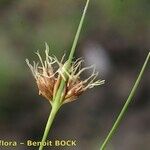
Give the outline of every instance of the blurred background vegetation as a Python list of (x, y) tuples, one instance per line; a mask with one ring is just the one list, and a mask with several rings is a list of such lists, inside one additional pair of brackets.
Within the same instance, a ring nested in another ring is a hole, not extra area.
[[(150, 0), (91, 0), (91, 2), (82, 32), (76, 53), (76, 57), (81, 57), (85, 58), (86, 65), (96, 64), (97, 69), (100, 73), (100, 78), (107, 80), (104, 86), (95, 88), (83, 95), (76, 101), (63, 107), (54, 123), (49, 139), (76, 139), (78, 143), (76, 148), (63, 148), (73, 150), (95, 150), (99, 149), (99, 142), (103, 140), (121, 108), (132, 86), (150, 48)], [(38, 60), (34, 53), (38, 48), (42, 54), (45, 48), (44, 45), (45, 40), (49, 45), (52, 53), (61, 58), (64, 52), (68, 54), (76, 31), (85, 1), (85, 0), (0, 0), (0, 139), (7, 139), (20, 141), (24, 141), (27, 139), (40, 140), (42, 136), (50, 109), (48, 102), (38, 95), (38, 91), (34, 79), (25, 62), (26, 58)], [(148, 67), (134, 101), (130, 107), (128, 112), (117, 134), (113, 139), (108, 149), (115, 150), (142, 150), (150, 149), (150, 77), (150, 72)], [(30, 148), (19, 146), (17, 150), (29, 149)], [(48, 148), (52, 150), (57, 148)]]

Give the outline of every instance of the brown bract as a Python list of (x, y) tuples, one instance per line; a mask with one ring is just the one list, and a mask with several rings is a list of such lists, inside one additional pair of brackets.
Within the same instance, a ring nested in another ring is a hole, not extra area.
[[(39, 94), (46, 98), (52, 104), (55, 99), (56, 94), (60, 84), (60, 82), (62, 79), (66, 81), (66, 84), (64, 90), (62, 94), (63, 99), (62, 100), (62, 104), (70, 102), (76, 100), (78, 97), (80, 95), (85, 91), (96, 86), (104, 84), (105, 80), (96, 80), (98, 74), (93, 66), (82, 68), (83, 59), (80, 58), (73, 62), (72, 63), (70, 68), (68, 72), (65, 67), (67, 62), (63, 63), (64, 59), (64, 55), (61, 60), (62, 61), (58, 61), (58, 60), (54, 55), (53, 57), (49, 55), (49, 47), (46, 43), (45, 57), (46, 55), (45, 59), (42, 59), (41, 55), (37, 51), (36, 53), (39, 58), (40, 62), (40, 64), (33, 61), (33, 65), (30, 64), (28, 59), (26, 59), (27, 64), (31, 70), (34, 77), (35, 77), (37, 85), (39, 90)], [(80, 75), (86, 70), (92, 68), (93, 70), (92, 74), (87, 78), (88, 79), (82, 80), (80, 79)], [(58, 69), (54, 70), (54, 65), (56, 66), (57, 64), (57, 68)], [(67, 75), (67, 80), (66, 78)]]

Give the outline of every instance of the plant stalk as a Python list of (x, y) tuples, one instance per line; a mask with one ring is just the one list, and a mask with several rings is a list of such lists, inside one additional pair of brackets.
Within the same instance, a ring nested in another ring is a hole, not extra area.
[[(67, 63), (65, 70), (69, 70), (70, 69), (70, 65), (71, 65), (74, 54), (77, 44), (77, 42), (78, 42), (82, 27), (83, 27), (83, 25), (85, 17), (89, 4), (90, 0), (87, 0), (86, 3), (85, 8), (84, 6), (84, 10), (82, 14), (78, 28), (73, 42), (69, 57)], [(62, 78), (59, 89), (61, 93), (62, 92), (63, 92), (65, 85), (68, 79), (68, 77), (66, 73), (64, 73), (64, 75), (66, 79), (66, 80), (65, 82)]]
[[(74, 55), (78, 40), (79, 40), (80, 32), (81, 34), (81, 29), (82, 29), (85, 17), (89, 4), (90, 0), (87, 0), (86, 3), (86, 4), (83, 11), (80, 21), (76, 34), (73, 42), (69, 57), (67, 63), (65, 70), (69, 70), (70, 68), (70, 64), (71, 66), (72, 60)], [(68, 80), (68, 77), (66, 73), (64, 73), (64, 75), (66, 79), (66, 80), (65, 82), (62, 78), (60, 85), (60, 87), (58, 87), (62, 90), (60, 91), (63, 91), (67, 80)]]
[[(68, 77), (66, 73), (64, 73), (64, 76), (66, 80), (65, 80), (62, 78), (60, 82), (60, 85), (56, 94), (56, 95), (53, 100), (52, 109), (46, 126), (42, 140), (42, 143), (46, 141), (48, 134), (54, 119), (58, 111), (62, 104), (62, 94), (64, 91), (65, 86), (67, 81), (68, 81)], [(90, 0), (87, 0), (86, 3), (84, 10), (82, 14), (82, 16), (77, 30), (73, 43), (70, 53), (67, 63), (66, 68), (64, 69), (69, 70), (71, 65), (74, 54), (77, 44), (79, 38), (79, 34), (80, 35), (84, 20), (87, 10), (89, 3)], [(41, 143), (41, 147), (40, 145), (39, 150), (43, 150), (43, 147)]]
[(110, 131), (102, 144), (101, 148), (99, 149), (101, 150), (105, 150), (106, 146), (111, 139), (113, 135), (114, 135), (120, 124), (124, 116), (127, 111), (129, 105), (132, 101), (133, 100), (133, 96), (134, 96), (137, 89), (143, 76), (145, 70), (150, 58), (150, 52), (149, 52), (146, 58), (141, 70), (137, 79), (128, 97), (125, 104), (124, 105), (119, 115)]
[(74, 39), (71, 50), (69, 57), (68, 62), (71, 63), (73, 58), (74, 54), (76, 48), (80, 33), (81, 33), (81, 31), (84, 21), (85, 17), (89, 4), (90, 0), (87, 0), (86, 3), (85, 8), (84, 6), (84, 10), (82, 14), (82, 17), (81, 17), (79, 25)]
[(55, 117), (59, 109), (59, 106), (58, 108), (54, 107), (56, 108), (53, 107), (51, 111), (46, 125), (43, 137), (41, 142), (41, 146), (40, 144), (39, 150), (43, 150), (44, 147), (43, 144), (46, 140), (49, 133), (49, 131), (51, 127)]

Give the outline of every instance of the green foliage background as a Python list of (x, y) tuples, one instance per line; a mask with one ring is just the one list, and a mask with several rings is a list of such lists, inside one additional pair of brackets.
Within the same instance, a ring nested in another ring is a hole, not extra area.
[[(41, 101), (42, 98), (37, 95), (37, 89), (33, 79), (25, 63), (25, 58), (36, 59), (33, 52), (39, 49), (41, 52), (45, 49), (44, 44), (45, 40), (50, 45), (51, 53), (57, 55), (58, 57), (62, 56), (64, 52), (68, 53), (72, 43), (85, 1), (85, 0), (25, 0), (0, 0), (0, 123), (0, 132), (0, 137), (23, 139), (27, 139), (30, 137), (37, 139), (41, 137), (46, 119), (48, 115), (49, 108), (46, 101)], [(101, 44), (106, 50), (111, 59), (112, 64), (115, 66), (116, 70), (111, 70), (110, 74), (105, 77), (112, 86), (106, 85), (102, 90), (102, 94), (96, 97), (104, 100), (93, 104), (93, 109), (89, 108), (88, 104), (82, 109), (87, 100), (66, 106), (58, 118), (55, 125), (55, 132), (61, 137), (68, 138), (73, 136), (79, 140), (79, 148), (88, 150), (95, 145), (99, 146), (98, 141), (103, 138), (110, 126), (114, 118), (112, 111), (114, 115), (119, 111), (118, 108), (122, 106), (123, 101), (115, 102), (114, 99), (123, 99), (128, 92), (128, 90), (121, 96), (117, 93), (122, 93), (123, 87), (127, 85), (122, 83), (121, 89), (117, 88), (122, 80), (122, 75), (120, 71), (124, 70), (128, 82), (133, 81), (145, 57), (150, 46), (150, 0), (92, 0), (90, 5), (76, 55), (80, 57), (82, 50), (82, 45), (89, 40), (95, 41)], [(137, 97), (138, 101), (137, 105), (133, 106), (133, 114), (140, 111), (139, 118), (139, 122), (143, 122), (147, 121), (149, 111), (148, 107), (150, 96), (148, 93), (150, 87), (149, 72), (145, 76), (142, 87)], [(139, 141), (141, 141), (141, 137), (146, 137), (142, 143), (147, 150), (150, 146), (147, 140), (150, 136), (150, 130), (143, 123), (140, 128), (138, 125), (137, 131), (142, 130), (142, 132), (132, 137), (136, 140), (131, 142), (126, 140), (121, 144), (125, 145), (129, 142), (129, 146), (124, 149), (132, 149), (140, 150)], [(79, 114), (84, 111), (83, 115), (86, 119), (82, 126), (75, 122), (75, 127), (71, 126), (66, 127), (65, 120), (69, 121), (70, 125), (74, 125), (74, 121), (81, 122)], [(114, 150), (119, 149), (119, 137), (114, 140), (113, 144)], [(128, 128), (125, 124), (121, 129), (127, 132)], [(101, 124), (101, 121), (106, 122), (107, 129)], [(65, 131), (69, 128), (73, 128), (68, 131), (68, 135), (64, 136)], [(84, 128), (87, 124), (87, 130), (82, 131), (78, 128)], [(95, 118), (89, 120), (88, 114)], [(71, 130), (76, 130), (82, 134), (78, 134)], [(55, 138), (55, 133), (52, 134), (51, 138)], [(78, 111), (79, 113), (75, 114), (71, 111)], [(99, 93), (100, 88), (94, 92)], [(86, 140), (90, 142), (87, 147)], [(96, 125), (97, 129), (91, 129)], [(82, 98), (87, 99), (88, 95)], [(130, 89), (131, 83), (127, 88)], [(132, 119), (137, 117), (130, 116)], [(113, 95), (108, 97), (107, 95)], [(74, 120), (72, 116), (74, 114)], [(81, 107), (77, 109), (80, 105)]]

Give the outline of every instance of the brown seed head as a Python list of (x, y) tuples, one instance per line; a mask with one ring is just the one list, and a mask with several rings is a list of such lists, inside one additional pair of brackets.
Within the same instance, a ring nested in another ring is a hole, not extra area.
[[(49, 47), (46, 42), (45, 59), (45, 60), (42, 59), (38, 51), (37, 53), (36, 53), (39, 58), (41, 66), (39, 63), (35, 63), (33, 60), (33, 65), (30, 64), (28, 59), (26, 59), (27, 64), (31, 70), (34, 77), (35, 77), (37, 85), (39, 90), (39, 94), (46, 98), (47, 99), (52, 103), (53, 103), (54, 98), (59, 87), (61, 79), (63, 78), (67, 83), (63, 93), (62, 94), (63, 98), (62, 103), (67, 103), (76, 100), (78, 96), (82, 94), (85, 90), (92, 88), (96, 86), (104, 84), (105, 80), (96, 80), (98, 73), (95, 73), (95, 69), (93, 66), (82, 68), (83, 59), (80, 58), (71, 64), (70, 70), (68, 72), (65, 68), (66, 63), (63, 64), (64, 59), (64, 55), (60, 62), (54, 55), (53, 57), (49, 56)], [(90, 77), (84, 80), (81, 80), (80, 77), (81, 73), (82, 73), (86, 70), (91, 69), (89, 68), (93, 68), (93, 72)], [(53, 66), (54, 64), (58, 66), (58, 67), (54, 72), (54, 68)], [(68, 80), (65, 79), (64, 73), (68, 76)]]

